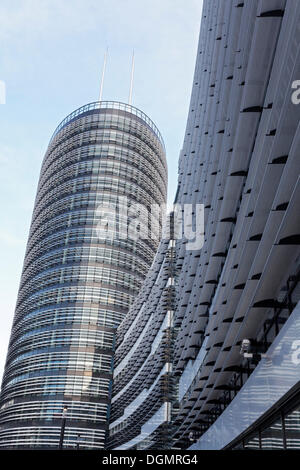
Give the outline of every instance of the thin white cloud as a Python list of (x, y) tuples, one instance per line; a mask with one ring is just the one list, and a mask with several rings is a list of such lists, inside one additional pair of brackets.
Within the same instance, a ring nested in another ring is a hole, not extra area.
[(0, 244), (3, 245), (3, 244), (7, 246), (8, 247), (23, 246), (24, 244), (24, 239), (4, 229), (0, 229)]
[[(108, 35), (113, 34), (114, 38), (128, 41), (139, 36), (144, 38), (148, 36), (155, 42), (165, 36), (174, 26), (174, 23), (164, 21), (169, 17), (178, 17), (181, 21), (175, 26), (184, 29), (190, 26), (194, 19), (187, 13), (201, 10), (201, 0), (188, 0), (188, 4), (185, 0), (41, 0), (2, 0), (0, 7), (0, 38), (5, 38), (11, 40), (34, 40), (41, 35), (57, 36), (75, 34), (99, 28), (99, 33), (104, 27)], [(179, 39), (184, 41), (185, 34)]]

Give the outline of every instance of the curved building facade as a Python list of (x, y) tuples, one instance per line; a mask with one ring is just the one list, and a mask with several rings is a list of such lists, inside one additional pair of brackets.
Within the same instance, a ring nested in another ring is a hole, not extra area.
[(119, 450), (131, 448), (142, 450), (148, 448), (155, 438), (155, 444), (159, 442), (160, 448), (166, 448), (170, 431), (169, 426), (172, 408), (171, 403), (175, 392), (172, 375), (174, 325), (173, 321), (174, 307), (174, 240), (166, 238), (161, 241), (156, 257), (144, 283), (142, 290), (131, 307), (127, 317), (121, 324), (118, 331), (115, 359), (114, 380), (108, 441), (107, 447)]
[(179, 240), (176, 248), (178, 275), (176, 316), (180, 321), (180, 328), (175, 343), (174, 372), (179, 377), (178, 390), (179, 409), (174, 425), (173, 446), (185, 448), (191, 446), (196, 449), (251, 448), (271, 449), (299, 447), (299, 419), (300, 365), (295, 356), (299, 326), (299, 301), (300, 231), (298, 211), (300, 198), (299, 176), (300, 108), (293, 100), (293, 83), (300, 75), (300, 28), (300, 3), (294, 0), (252, 0), (223, 2), (216, 0), (204, 2), (203, 15), (191, 101), (185, 139), (179, 165), (179, 188), (177, 201), (182, 204), (188, 201), (204, 203), (205, 210), (205, 242), (200, 252), (187, 253), (184, 246)]
[[(52, 136), (42, 166), (21, 280), (2, 386), (0, 409), (0, 448), (57, 448), (60, 440), (63, 408), (67, 406), (63, 446), (69, 448), (79, 446), (88, 449), (103, 448), (109, 412), (115, 335), (116, 328), (124, 318), (132, 301), (139, 291), (156, 251), (159, 237), (135, 237), (128, 230), (133, 226), (144, 234), (150, 222), (145, 211), (135, 224), (136, 211), (141, 203), (148, 210), (152, 204), (160, 205), (166, 202), (167, 170), (163, 140), (157, 128), (146, 115), (134, 107), (116, 102), (95, 102), (79, 108), (62, 121)], [(161, 221), (157, 219), (156, 227), (159, 232)]]
[[(160, 269), (152, 280), (152, 290), (161, 293), (165, 290), (170, 271), (173, 288), (171, 335), (166, 337), (153, 335), (155, 321), (160, 322), (165, 336), (167, 328), (161, 319), (166, 312), (162, 303), (153, 310), (151, 302), (136, 304), (136, 320), (129, 325), (132, 312), (119, 327), (116, 354), (117, 365), (113, 394), (109, 444), (112, 449), (158, 448), (193, 449), (300, 449), (300, 443), (300, 308), (299, 269), (300, 263), (299, 186), (300, 104), (293, 97), (300, 75), (300, 3), (296, 0), (206, 0), (203, 4), (202, 20), (188, 121), (179, 163), (178, 189), (175, 202), (182, 208), (186, 204), (204, 204), (204, 243), (201, 249), (188, 250), (185, 238), (174, 240), (171, 270)], [(144, 364), (136, 361), (134, 375), (125, 369), (136, 353), (136, 346), (123, 332), (130, 329), (144, 355)], [(148, 368), (156, 354), (156, 364), (167, 359), (168, 370)], [(159, 254), (155, 262), (163, 267), (168, 257), (167, 249), (162, 260)], [(170, 404), (164, 408), (157, 407), (164, 402)], [(150, 407), (151, 400), (158, 405)]]

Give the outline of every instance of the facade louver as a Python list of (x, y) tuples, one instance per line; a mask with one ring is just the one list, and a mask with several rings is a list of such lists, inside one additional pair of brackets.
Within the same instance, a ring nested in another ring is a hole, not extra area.
[[(299, 262), (300, 256), (299, 197), (300, 105), (293, 101), (294, 83), (300, 79), (300, 3), (296, 0), (205, 0), (203, 6), (202, 21), (188, 121), (179, 163), (179, 176), (176, 204), (204, 204), (205, 218), (205, 240), (201, 250), (187, 250), (185, 240), (169, 240), (162, 243), (143, 289), (118, 331), (109, 445), (113, 449), (189, 448), (196, 449), (248, 448), (300, 448), (300, 402), (299, 389), (300, 367), (300, 313)], [(172, 286), (172, 296), (168, 297), (168, 290)]]
[[(135, 215), (129, 209), (140, 203), (148, 210), (152, 204), (160, 205), (166, 202), (167, 170), (164, 145), (161, 135), (152, 121), (137, 108), (117, 102), (100, 101), (88, 104), (78, 109), (65, 118), (54, 133), (43, 161), (25, 258), (3, 380), (0, 404), (0, 448), (57, 448), (60, 440), (63, 407), (67, 407), (66, 421), (63, 448), (76, 448), (78, 441), (83, 449), (103, 449), (109, 413), (116, 328), (124, 318), (130, 306), (140, 289), (157, 249), (159, 238), (150, 237), (134, 239), (128, 235), (129, 223)], [(128, 213), (120, 209), (120, 196), (126, 202)], [(109, 225), (114, 214), (116, 227)], [(148, 219), (142, 219), (141, 224), (148, 225)], [(161, 220), (157, 219), (156, 226), (159, 230)], [(117, 235), (109, 232), (118, 229)], [(105, 214), (109, 220), (105, 226)]]

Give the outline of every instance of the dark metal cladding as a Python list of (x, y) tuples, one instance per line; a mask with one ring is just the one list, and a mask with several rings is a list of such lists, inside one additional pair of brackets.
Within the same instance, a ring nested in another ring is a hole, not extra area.
[[(248, 448), (299, 448), (300, 437), (299, 356), (300, 313), (299, 266), (299, 187), (300, 104), (294, 103), (292, 98), (300, 78), (300, 2), (296, 0), (204, 0), (202, 20), (187, 128), (179, 161), (179, 176), (176, 204), (204, 204), (205, 236), (203, 249), (189, 251), (184, 240), (176, 240), (175, 248), (162, 245), (153, 265), (156, 271), (147, 277), (147, 286), (136, 300), (118, 330), (109, 444), (111, 449), (138, 449), (191, 448), (195, 449)], [(253, 431), (255, 422), (287, 398), (287, 394), (292, 394), (292, 412), (285, 404), (273, 421), (260, 423), (253, 437), (246, 434)], [(249, 339), (253, 354), (252, 358), (243, 355), (241, 349), (244, 339)], [(173, 285), (175, 299), (167, 295), (167, 288)], [(170, 249), (173, 261), (169, 270)], [(172, 313), (168, 320), (167, 310)]]

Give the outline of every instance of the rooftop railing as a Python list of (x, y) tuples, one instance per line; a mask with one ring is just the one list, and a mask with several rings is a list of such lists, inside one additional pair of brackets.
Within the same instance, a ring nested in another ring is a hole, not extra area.
[(58, 125), (53, 134), (50, 140), (50, 144), (53, 139), (60, 131), (64, 127), (70, 122), (81, 115), (87, 112), (99, 109), (114, 109), (127, 112), (136, 116), (145, 122), (151, 129), (158, 138), (164, 150), (165, 150), (164, 142), (161, 134), (157, 127), (151, 119), (143, 112), (137, 108), (133, 106), (129, 105), (125, 103), (114, 101), (97, 101), (85, 105), (75, 110), (71, 113)]

